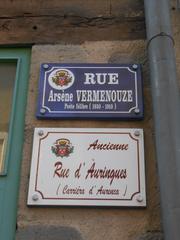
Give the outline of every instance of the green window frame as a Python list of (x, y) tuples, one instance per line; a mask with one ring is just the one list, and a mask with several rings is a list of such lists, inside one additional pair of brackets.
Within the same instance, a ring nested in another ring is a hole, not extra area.
[(10, 117), (9, 126), (9, 131), (5, 157), (5, 169), (4, 174), (0, 174), (0, 239), (5, 240), (12, 240), (15, 238), (16, 224), (17, 213), (18, 193), (19, 188), (20, 172), (22, 156), (23, 143), (24, 133), (24, 125), (26, 105), (29, 73), (30, 60), (31, 50), (30, 48), (0, 48), (0, 62), (15, 62), (17, 63), (15, 84), (14, 85), (13, 98)]

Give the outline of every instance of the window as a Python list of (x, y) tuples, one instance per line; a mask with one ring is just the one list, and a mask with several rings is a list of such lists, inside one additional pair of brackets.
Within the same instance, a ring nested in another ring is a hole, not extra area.
[(9, 126), (10, 114), (11, 110), (13, 93), (15, 78), (16, 74), (17, 62), (5, 62), (0, 61), (0, 175), (5, 174), (6, 172), (5, 157), (6, 147), (7, 143)]
[(30, 49), (26, 48), (15, 48), (11, 49), (5, 48), (0, 50), (0, 155), (0, 194), (0, 239), (13, 240), (15, 235), (16, 224), (17, 204), (19, 181), (20, 169), (22, 157), (23, 140), (24, 132), (24, 122), (27, 96), (28, 76), (30, 61)]

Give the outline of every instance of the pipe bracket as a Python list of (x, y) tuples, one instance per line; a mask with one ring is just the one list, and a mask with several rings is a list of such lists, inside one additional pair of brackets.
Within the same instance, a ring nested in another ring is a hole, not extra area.
[(157, 34), (150, 38), (147, 43), (147, 50), (149, 46), (151, 42), (151, 41), (158, 37), (165, 36), (171, 39), (173, 43), (173, 45), (175, 45), (175, 41), (173, 37), (170, 35), (164, 32), (161, 32)]

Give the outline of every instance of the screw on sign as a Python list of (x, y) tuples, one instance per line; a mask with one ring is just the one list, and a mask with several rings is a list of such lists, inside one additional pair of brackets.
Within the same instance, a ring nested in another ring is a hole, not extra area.
[(140, 110), (141, 109), (137, 108), (134, 110), (135, 114), (139, 114), (140, 112)]
[(39, 136), (43, 136), (44, 133), (43, 130), (39, 130), (38, 133)]
[(138, 202), (143, 202), (143, 198), (142, 195), (139, 194), (136, 199)]
[(134, 133), (134, 134), (136, 137), (140, 136), (140, 131), (138, 130), (137, 129)]
[(37, 194), (33, 194), (32, 198), (34, 200), (32, 201), (37, 201), (39, 198)]
[(136, 70), (138, 69), (138, 65), (137, 64), (133, 64), (132, 67), (135, 71)]
[(45, 114), (46, 110), (43, 108), (41, 108), (40, 111), (41, 114)]
[(43, 68), (46, 69), (48, 69), (49, 65), (47, 64), (43, 64)]

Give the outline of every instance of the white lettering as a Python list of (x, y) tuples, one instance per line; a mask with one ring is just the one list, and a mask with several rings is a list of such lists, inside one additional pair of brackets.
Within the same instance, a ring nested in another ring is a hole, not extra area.
[(49, 94), (48, 101), (49, 102), (72, 102), (73, 100), (73, 94), (71, 93), (63, 93), (65, 92), (59, 93), (54, 93), (52, 89)]
[(76, 90), (77, 96), (77, 102), (117, 102), (133, 102), (133, 94), (132, 90)]
[(118, 80), (118, 73), (109, 73), (109, 83), (107, 84), (118, 84), (119, 83)]
[(94, 73), (96, 74), (92, 73), (84, 73), (85, 77), (85, 81), (84, 84), (98, 84), (102, 85), (107, 83), (108, 84), (110, 85), (119, 84), (119, 82), (118, 77), (119, 77), (118, 73)]
[(102, 84), (101, 85), (106, 83), (106, 79), (107, 73), (96, 73), (97, 81), (98, 84)]
[(92, 73), (84, 73), (86, 77), (85, 80), (84, 84), (95, 84), (96, 82), (94, 78), (96, 76)]

